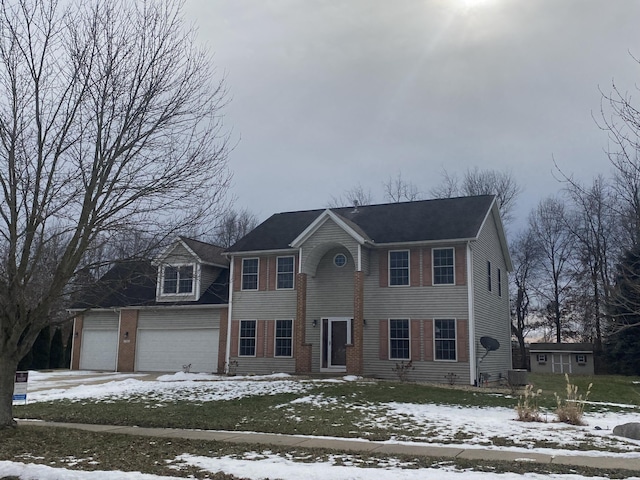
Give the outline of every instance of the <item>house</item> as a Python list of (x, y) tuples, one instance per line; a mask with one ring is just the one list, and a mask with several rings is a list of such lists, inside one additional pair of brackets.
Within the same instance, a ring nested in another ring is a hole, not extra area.
[(594, 375), (594, 351), (593, 344), (589, 343), (532, 343), (530, 347), (530, 364), (532, 373), (548, 373)]
[(229, 330), (225, 362), (241, 374), (283, 372), (302, 374), (344, 373), (394, 379), (401, 370), (407, 370), (409, 380), (482, 384), (499, 381), (511, 367), (511, 341), (507, 275), (512, 266), (495, 196), (476, 196), (456, 198), (281, 213), (272, 216), (226, 251), (231, 268), (228, 316)]
[(130, 372), (135, 371), (179, 371), (186, 367), (196, 371), (216, 372), (223, 371), (225, 357), (229, 274), (228, 259), (222, 255), (223, 248), (183, 237), (179, 237), (152, 262), (144, 261), (127, 262), (116, 265), (101, 279), (91, 293), (75, 304), (73, 310), (75, 314), (71, 369)]

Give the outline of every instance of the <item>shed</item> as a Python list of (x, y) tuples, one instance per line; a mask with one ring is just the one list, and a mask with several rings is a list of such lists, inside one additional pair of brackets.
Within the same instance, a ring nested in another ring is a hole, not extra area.
[(594, 364), (593, 343), (532, 343), (530, 346), (530, 364), (532, 373), (552, 373), (565, 374), (594, 375)]

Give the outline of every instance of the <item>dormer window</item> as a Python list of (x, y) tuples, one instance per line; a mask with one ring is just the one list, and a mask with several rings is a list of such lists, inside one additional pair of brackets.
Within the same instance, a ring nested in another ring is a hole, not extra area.
[(162, 294), (166, 295), (177, 294), (192, 294), (194, 290), (194, 265), (183, 265), (181, 266), (165, 266), (164, 269)]

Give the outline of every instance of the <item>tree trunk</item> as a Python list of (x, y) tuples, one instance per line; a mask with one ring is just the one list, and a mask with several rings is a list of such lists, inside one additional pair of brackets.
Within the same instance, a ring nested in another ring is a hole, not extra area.
[(4, 354), (0, 356), (0, 429), (8, 427), (16, 426), (16, 422), (13, 418), (13, 395), (16, 367), (17, 369), (17, 361), (9, 355)]

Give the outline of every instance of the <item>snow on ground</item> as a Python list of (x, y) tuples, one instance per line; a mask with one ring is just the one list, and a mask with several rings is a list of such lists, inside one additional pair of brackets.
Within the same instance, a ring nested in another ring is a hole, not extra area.
[[(611, 429), (616, 425), (638, 420), (638, 408), (627, 404), (630, 413), (618, 412), (589, 413), (585, 415), (587, 426), (572, 426), (555, 422), (539, 423), (516, 422), (514, 410), (506, 408), (486, 408), (397, 403), (373, 404), (367, 405), (352, 405), (347, 407), (369, 412), (364, 426), (396, 429), (415, 441), (409, 442), (400, 435), (385, 443), (428, 443), (432, 445), (455, 445), (461, 448), (482, 448), (550, 454), (599, 456), (613, 453), (591, 450), (584, 451), (585, 446), (626, 452), (614, 454), (619, 458), (640, 457), (640, 442), (612, 436)], [(294, 392), (303, 395), (316, 385), (322, 385), (319, 381), (299, 381), (287, 375), (232, 377), (178, 372), (174, 374), (158, 376), (142, 374), (109, 374), (65, 371), (49, 373), (29, 372), (29, 403), (63, 399), (74, 401), (109, 401), (115, 399), (135, 397), (161, 403), (181, 399), (200, 403), (213, 401), (235, 399), (251, 395), (271, 395)], [(445, 465), (438, 469), (403, 469), (398, 465), (390, 465), (386, 468), (372, 469), (331, 463), (300, 463), (277, 455), (261, 454), (253, 458), (236, 459), (227, 457), (214, 458), (185, 455), (166, 461), (173, 465), (188, 464), (214, 472), (220, 471), (256, 480), (265, 478), (294, 479), (412, 480), (436, 478), (440, 480), (479, 480), (550, 479), (577, 480), (585, 477), (571, 475), (501, 474), (457, 471)], [(0, 462), (0, 477), (14, 475), (22, 479), (55, 480), (59, 479), (98, 480), (116, 478), (136, 480), (150, 480), (165, 478), (134, 472), (82, 472), (16, 462)], [(303, 396), (280, 407), (293, 414), (297, 405), (309, 403), (319, 408), (327, 408), (338, 400), (320, 395)], [(519, 446), (515, 447), (493, 445), (493, 437), (507, 438)], [(554, 448), (533, 448), (536, 439), (552, 443)], [(331, 382), (360, 381), (358, 377), (345, 377)], [(562, 449), (573, 445), (573, 450)]]
[[(315, 463), (300, 463), (287, 460), (274, 456), (258, 460), (238, 460), (225, 457), (217, 458), (183, 455), (178, 459), (186, 464), (195, 466), (213, 473), (222, 472), (253, 480), (271, 479), (290, 480), (324, 480), (328, 479), (335, 480), (606, 480), (606, 477), (586, 477), (578, 475), (501, 473), (462, 471), (445, 466), (430, 469), (366, 468), (351, 466), (335, 466), (329, 462)], [(184, 477), (172, 477), (151, 475), (138, 472), (106, 471), (78, 471), (33, 464), (25, 464), (16, 462), (0, 461), (0, 476), (15, 476), (23, 480), (112, 480), (116, 478), (120, 480), (183, 480)], [(627, 480), (640, 480), (640, 477), (631, 477)]]

